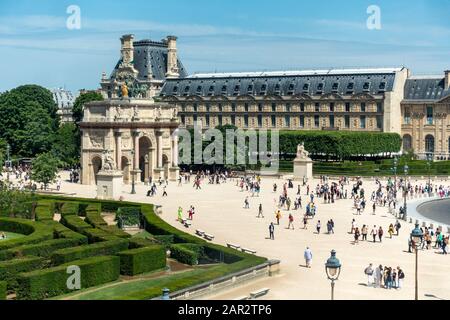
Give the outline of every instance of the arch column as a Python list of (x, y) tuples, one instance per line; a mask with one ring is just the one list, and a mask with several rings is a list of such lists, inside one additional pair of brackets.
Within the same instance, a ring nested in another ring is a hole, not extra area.
[(132, 174), (134, 178), (135, 183), (138, 183), (140, 180), (140, 175), (141, 171), (139, 168), (139, 136), (140, 132), (137, 130), (133, 131), (132, 130), (133, 142), (133, 149), (134, 153), (133, 158), (133, 167)]
[(160, 169), (163, 167), (163, 142), (162, 137), (163, 133), (162, 131), (158, 131), (156, 132), (157, 144), (157, 168)]
[(116, 142), (115, 140), (116, 150), (116, 159), (117, 169), (120, 170), (121, 170), (122, 164), (122, 132), (118, 131), (116, 131), (115, 134)]

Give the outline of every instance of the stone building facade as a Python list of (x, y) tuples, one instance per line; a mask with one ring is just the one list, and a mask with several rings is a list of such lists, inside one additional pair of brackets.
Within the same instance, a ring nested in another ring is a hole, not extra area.
[(154, 179), (162, 178), (163, 179), (176, 180), (179, 174), (178, 163), (178, 148), (178, 141), (174, 134), (179, 125), (177, 111), (173, 106), (163, 103), (157, 103), (150, 99), (113, 99), (85, 104), (83, 121), (80, 125), (82, 132), (82, 184), (95, 184), (97, 174), (103, 166), (102, 160), (104, 152), (112, 153), (116, 169), (122, 171), (124, 182), (129, 184), (134, 178), (134, 182), (148, 182), (150, 177)]
[(401, 104), (402, 116), (401, 120), (402, 126), (403, 150), (412, 150), (421, 158), (426, 158), (428, 154), (432, 154), (435, 160), (450, 160), (450, 71), (445, 71), (443, 76), (412, 77), (407, 80), (405, 87), (405, 97)]
[(333, 130), (391, 132), (401, 133), (401, 126), (398, 120), (401, 116), (399, 105), (403, 98), (405, 82), (409, 74), (408, 68), (379, 69), (355, 69), (252, 73), (202, 74), (176, 79), (168, 79), (160, 92), (161, 100), (176, 105), (179, 111), (181, 126), (192, 127), (195, 123), (205, 129), (226, 124), (234, 125), (240, 128), (296, 130)]

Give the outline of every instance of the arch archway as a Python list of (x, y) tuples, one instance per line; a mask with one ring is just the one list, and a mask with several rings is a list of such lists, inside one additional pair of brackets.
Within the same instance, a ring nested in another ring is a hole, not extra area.
[(425, 152), (428, 153), (434, 153), (435, 151), (435, 139), (433, 135), (427, 135), (425, 138)]
[(92, 159), (91, 163), (92, 167), (91, 171), (92, 177), (91, 181), (94, 181), (96, 185), (97, 183), (97, 175), (100, 170), (101, 170), (102, 166), (102, 160), (100, 156), (94, 156)]
[(412, 139), (411, 135), (407, 134), (406, 133), (403, 137), (403, 149), (404, 151), (408, 151), (412, 150)]
[(139, 139), (139, 169), (141, 170), (141, 174), (140, 178), (141, 182), (148, 182), (150, 176), (151, 176), (153, 169), (153, 158), (152, 145), (151, 141), (148, 137), (144, 136)]
[(123, 181), (125, 184), (129, 184), (130, 180), (130, 172), (131, 168), (130, 165), (130, 161), (127, 157), (123, 156), (122, 155), (121, 162), (121, 169), (123, 173)]

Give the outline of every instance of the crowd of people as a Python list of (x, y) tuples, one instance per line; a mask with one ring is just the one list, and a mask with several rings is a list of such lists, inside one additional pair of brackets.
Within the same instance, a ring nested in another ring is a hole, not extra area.
[(403, 270), (399, 266), (396, 268), (385, 266), (384, 267), (380, 264), (379, 266), (374, 268), (371, 262), (368, 267), (365, 268), (364, 272), (367, 277), (367, 286), (372, 286), (376, 288), (393, 289), (401, 289), (405, 278), (405, 274)]

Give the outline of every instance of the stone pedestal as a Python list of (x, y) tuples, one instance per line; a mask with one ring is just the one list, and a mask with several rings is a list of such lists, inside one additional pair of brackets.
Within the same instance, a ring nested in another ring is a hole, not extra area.
[(310, 179), (313, 177), (313, 162), (310, 160), (301, 160), (295, 159), (293, 163), (294, 170), (293, 174), (294, 178), (294, 180), (302, 180), (303, 178)]
[(173, 167), (169, 168), (169, 181), (177, 181), (179, 177), (180, 172), (180, 168), (178, 167)]
[(107, 200), (107, 199), (112, 200), (117, 200), (121, 195), (122, 191), (123, 175), (121, 171), (117, 171), (100, 171), (97, 175), (97, 198)]

